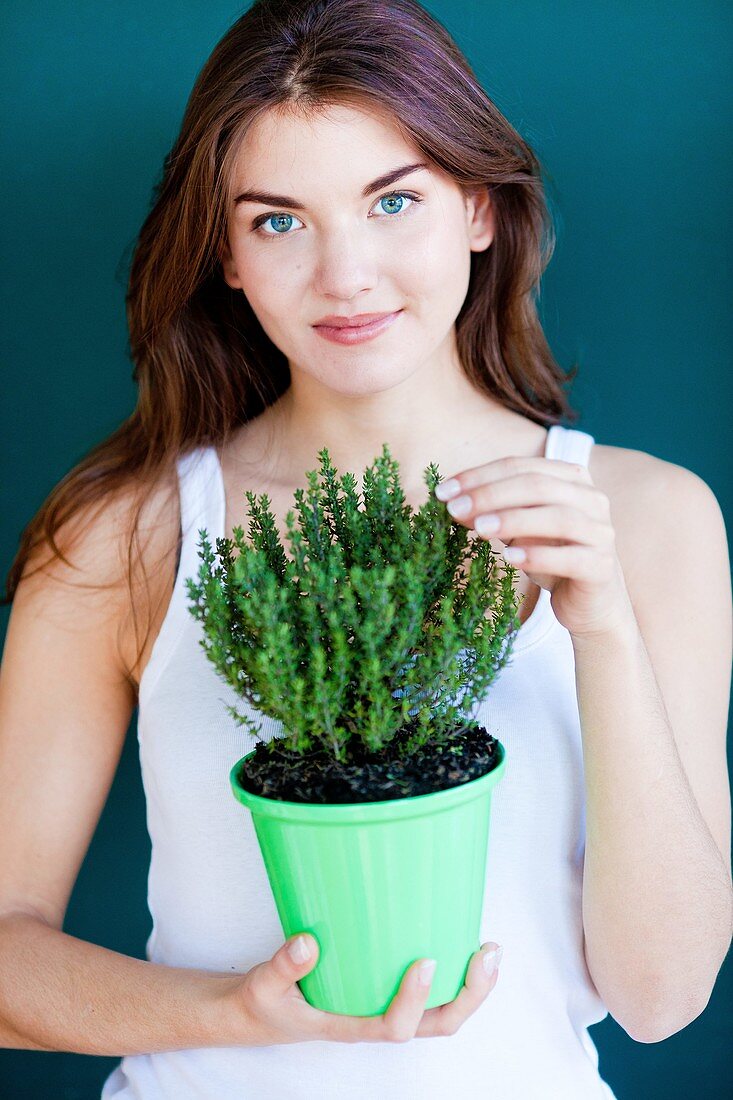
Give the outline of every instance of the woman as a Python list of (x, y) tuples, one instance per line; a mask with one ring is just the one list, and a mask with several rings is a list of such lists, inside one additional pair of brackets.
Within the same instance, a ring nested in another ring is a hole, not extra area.
[[(550, 231), (536, 157), (485, 95), (447, 32), (412, 0), (260, 1), (228, 31), (199, 76), (135, 254), (128, 296), (130, 333), (141, 397), (134, 415), (60, 484), (25, 534), (7, 586), (14, 603), (4, 656), (0, 734), (0, 831), (8, 839), (0, 867), (0, 1033), (5, 1045), (125, 1056), (104, 1085), (103, 1097), (488, 1097), (609, 1098), (587, 1028), (610, 1011), (634, 1039), (652, 1043), (682, 1028), (702, 1011), (730, 942), (729, 804), (725, 754), (731, 604), (724, 528), (715, 496), (695, 474), (645, 454), (604, 445), (558, 422), (573, 418), (531, 297), (548, 260)], [(375, 1019), (332, 1016), (309, 1007), (296, 984), (318, 961), (285, 945), (255, 835), (227, 787), (228, 768), (254, 744), (230, 719), (186, 602), (185, 579), (196, 572), (198, 530), (219, 536), (245, 521), (244, 489), (268, 493), (284, 537), (284, 515), (324, 444), (337, 468), (362, 473), (387, 441), (413, 508), (423, 503), (422, 471), (431, 460), (455, 483), (452, 516), (500, 551), (525, 550), (519, 585), (523, 600), (512, 662), (490, 693), (481, 717), (506, 745), (511, 767), (494, 797), (483, 944), (454, 1003), (426, 1011), (419, 961), (408, 969), (388, 1013)], [(112, 780), (135, 704), (152, 852), (148, 899), (154, 925), (143, 962), (71, 938), (61, 931), (69, 895)], [(482, 962), (500, 942), (506, 953), (501, 982)], [(149, 626), (141, 646), (137, 619), (144, 606)], [(698, 550), (694, 562), (683, 551), (693, 530)], [(53, 558), (39, 569), (46, 540)]]

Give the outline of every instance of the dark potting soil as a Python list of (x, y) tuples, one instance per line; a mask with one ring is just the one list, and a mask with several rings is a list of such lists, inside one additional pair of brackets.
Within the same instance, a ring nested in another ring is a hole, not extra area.
[(261, 742), (239, 771), (238, 780), (245, 790), (271, 799), (315, 804), (358, 803), (397, 799), (432, 793), (468, 782), (490, 772), (497, 763), (498, 741), (482, 727), (475, 725), (458, 731), (440, 748), (427, 744), (405, 759), (398, 759), (395, 748), (410, 731), (400, 731), (392, 741), (377, 752), (368, 752), (360, 742), (350, 747), (349, 762), (337, 762), (321, 749), (303, 756), (276, 745), (273, 750)]

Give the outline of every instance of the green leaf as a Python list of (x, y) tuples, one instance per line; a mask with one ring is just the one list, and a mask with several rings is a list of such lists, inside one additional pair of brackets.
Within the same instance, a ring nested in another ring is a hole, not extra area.
[[(205, 529), (200, 530), (198, 577), (185, 579), (191, 615), (201, 624), (200, 644), (220, 678), (247, 704), (282, 723), (289, 748), (302, 753), (317, 745), (339, 761), (347, 758), (350, 739), (356, 738), (370, 751), (377, 751), (409, 725), (411, 735), (403, 752), (413, 752), (427, 742), (439, 746), (459, 727), (509, 660), (519, 623), (513, 581), (517, 571), (498, 559), (485, 540), (469, 540), (466, 528), (454, 522), (432, 492), (441, 477), (434, 463), (424, 471), (430, 497), (415, 513), (405, 502), (397, 467), (386, 446), (363, 475), (363, 502), (353, 472), (339, 478), (325, 447), (319, 452), (320, 470), (307, 472), (308, 489), (294, 491), (295, 508), (285, 515), (291, 561), (284, 552), (267, 495), (245, 494), (249, 507), (249, 542), (240, 526), (232, 529), (233, 538), (217, 538), (214, 552)], [(228, 704), (230, 715), (256, 736), (261, 727)]]

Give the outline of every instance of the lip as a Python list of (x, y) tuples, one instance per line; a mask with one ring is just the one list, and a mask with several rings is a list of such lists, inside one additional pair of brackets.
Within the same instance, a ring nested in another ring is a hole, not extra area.
[(332, 315), (324, 316), (316, 322), (314, 327), (361, 327), (391, 315), (395, 311), (388, 312), (366, 313), (351, 316), (341, 315)]
[(313, 326), (316, 332), (324, 338), (332, 342), (350, 345), (360, 343), (370, 339), (380, 334), (392, 325), (399, 316), (403, 310), (399, 310), (391, 313), (368, 314), (356, 315), (350, 318), (334, 315), (323, 319)]

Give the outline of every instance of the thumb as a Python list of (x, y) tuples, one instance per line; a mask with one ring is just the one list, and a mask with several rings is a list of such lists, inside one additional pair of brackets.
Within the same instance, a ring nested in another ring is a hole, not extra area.
[(273, 958), (276, 971), (290, 985), (312, 970), (318, 959), (318, 944), (314, 937), (307, 933), (298, 935), (288, 940), (278, 951)]

